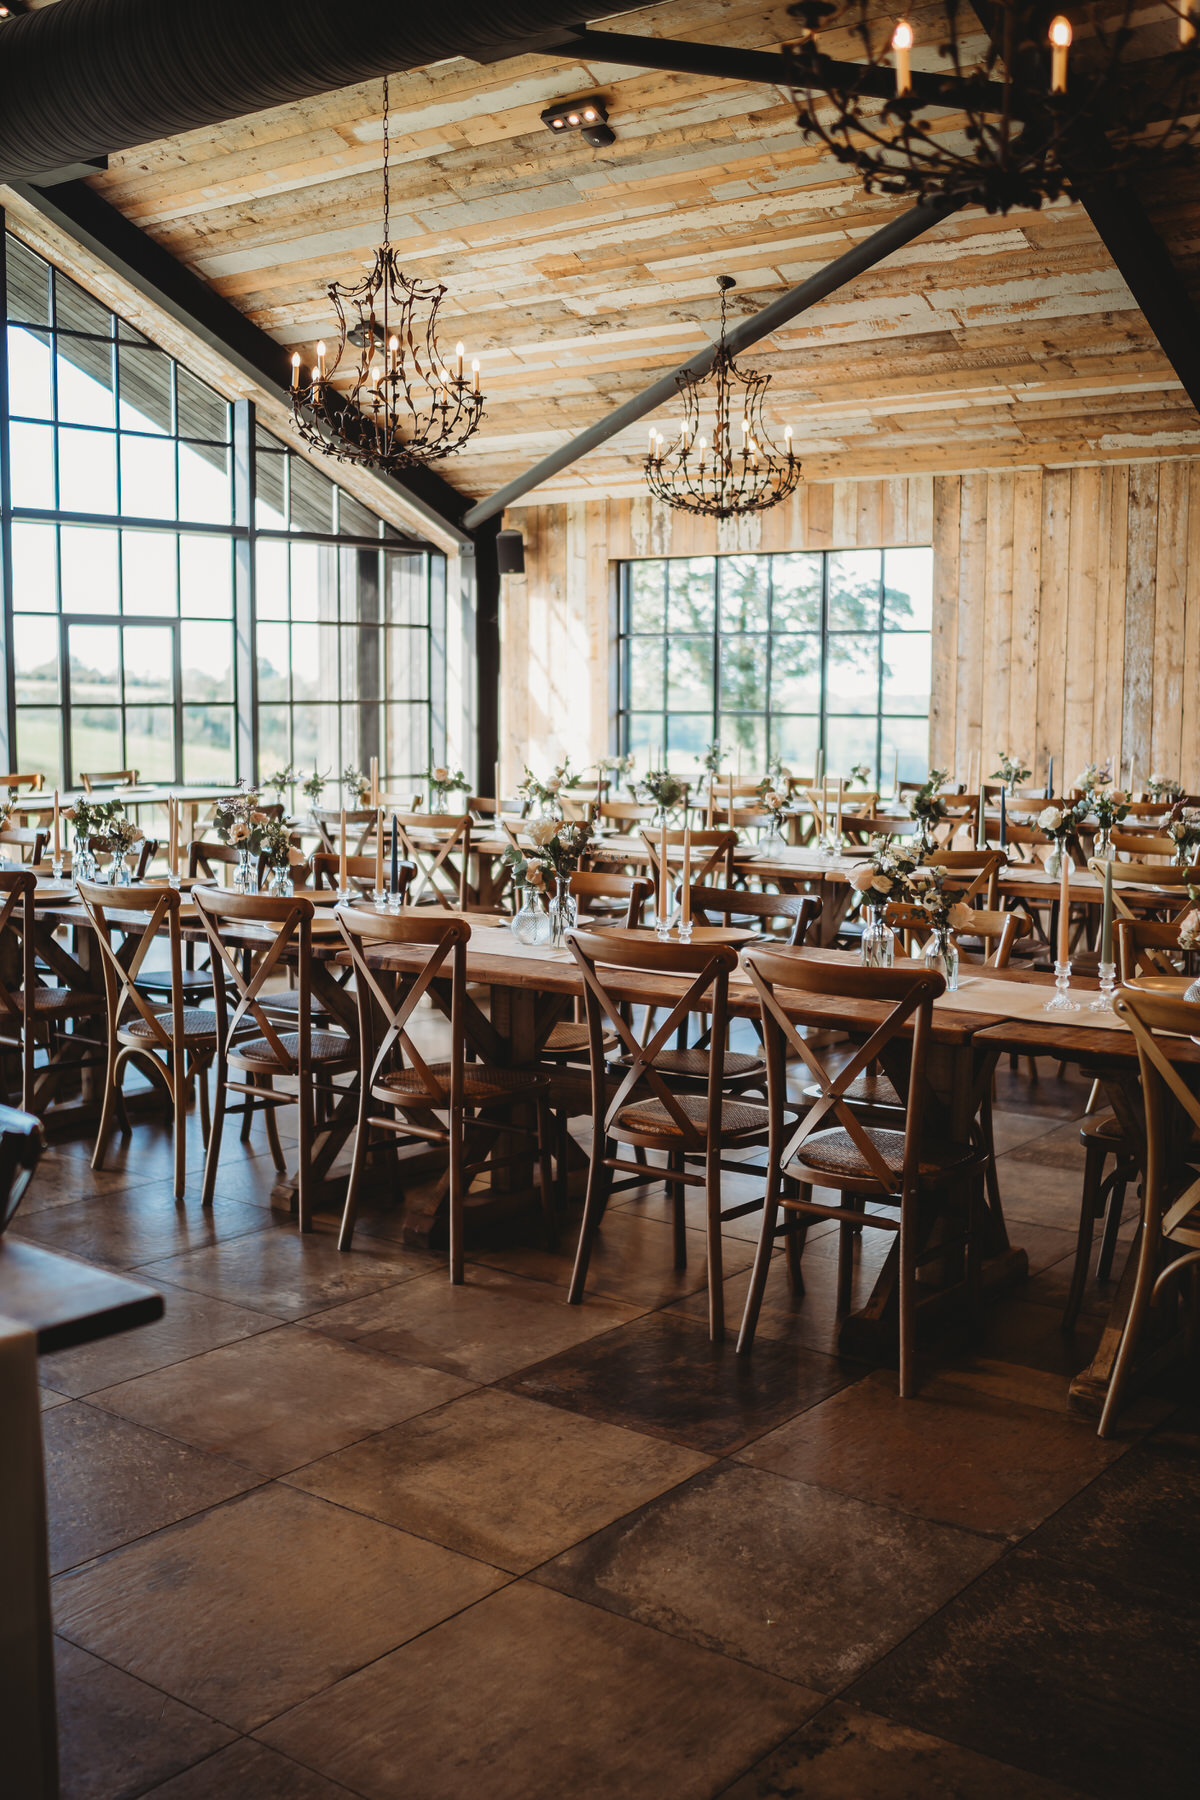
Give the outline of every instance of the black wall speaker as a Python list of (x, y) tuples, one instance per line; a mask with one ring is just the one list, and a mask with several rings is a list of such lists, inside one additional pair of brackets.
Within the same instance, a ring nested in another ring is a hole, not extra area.
[(521, 531), (514, 529), (502, 529), (496, 535), (496, 549), (498, 570), (501, 575), (520, 574), (525, 573), (524, 546)]

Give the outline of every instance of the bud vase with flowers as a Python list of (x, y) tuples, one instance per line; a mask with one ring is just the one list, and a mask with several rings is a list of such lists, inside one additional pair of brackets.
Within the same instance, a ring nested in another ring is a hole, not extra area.
[(1055, 879), (1060, 875), (1063, 856), (1068, 853), (1068, 843), (1075, 838), (1079, 824), (1087, 817), (1090, 809), (1090, 800), (1086, 794), (1081, 800), (1069, 807), (1046, 806), (1036, 816), (1036, 827), (1053, 842), (1053, 848), (1045, 866), (1048, 874)]
[(1112, 861), (1114, 854), (1111, 835), (1114, 828), (1122, 823), (1128, 815), (1129, 808), (1126, 796), (1115, 791), (1109, 781), (1093, 788), (1087, 796), (1090, 802), (1090, 814), (1098, 829), (1092, 854), (1099, 860)]
[(261, 803), (259, 791), (242, 783), (238, 792), (222, 800), (214, 809), (213, 822), (219, 839), (237, 849), (238, 859), (234, 880), (234, 890), (245, 893), (257, 893), (257, 860), (263, 845), (264, 830), (268, 822), (267, 817), (260, 809)]
[(452, 770), (442, 765), (430, 769), (427, 776), (431, 798), (431, 812), (443, 814), (448, 811), (448, 799), (451, 794), (457, 792), (466, 792), (469, 786), (466, 776), (461, 770)]
[(999, 756), (999, 767), (988, 776), (988, 780), (1001, 782), (1006, 792), (1007, 797), (1011, 800), (1018, 786), (1029, 780), (1033, 770), (1018, 757), (1013, 757), (1007, 752), (1001, 752)]
[[(1181, 921), (1179, 927), (1179, 946), (1186, 954), (1191, 965), (1195, 967), (1194, 957), (1200, 950), (1200, 888), (1189, 884), (1187, 890), (1192, 907)], [(1195, 979), (1183, 995), (1184, 1000), (1194, 1003), (1200, 1003), (1200, 979)]]
[(965, 905), (966, 889), (948, 886), (944, 868), (915, 869), (909, 879), (910, 896), (920, 923), (929, 927), (931, 933), (922, 951), (925, 967), (943, 975), (948, 990), (958, 989), (959, 952), (952, 936), (953, 931), (970, 927), (970, 908)]
[(639, 791), (654, 803), (656, 809), (653, 824), (659, 830), (666, 822), (668, 814), (679, 806), (686, 797), (686, 785), (682, 779), (666, 770), (648, 770), (639, 785)]
[(120, 800), (97, 800), (84, 797), (66, 810), (64, 816), (73, 829), (72, 875), (75, 880), (95, 881), (97, 872), (95, 854), (92, 848), (92, 838), (106, 836), (114, 820), (124, 812)]
[(864, 926), (861, 941), (861, 961), (867, 967), (890, 968), (894, 963), (895, 939), (884, 918), (888, 903), (907, 901), (911, 895), (911, 878), (917, 867), (916, 858), (895, 848), (891, 837), (872, 838), (870, 859), (854, 873), (851, 884), (860, 894)]
[(120, 815), (115, 815), (110, 819), (107, 829), (107, 838), (111, 861), (107, 877), (109, 885), (115, 887), (130, 886), (132, 875), (127, 859), (137, 844), (143, 840), (144, 833), (134, 822)]
[[(570, 877), (577, 869), (593, 838), (592, 823), (542, 820), (529, 823), (524, 829), (533, 844), (531, 849), (511, 845), (504, 853), (504, 860), (512, 870), (514, 883), (525, 890), (525, 899), (513, 922), (514, 933), (523, 942), (549, 941), (555, 945), (560, 944), (565, 933), (577, 924), (578, 904), (570, 892)], [(525, 915), (530, 908), (536, 916), (540, 908), (540, 895), (553, 891), (544, 935), (526, 936), (524, 931), (532, 927)]]
[(930, 769), (926, 782), (909, 798), (909, 808), (918, 828), (918, 848), (920, 856), (925, 858), (936, 846), (936, 828), (948, 815), (948, 808), (938, 791), (948, 779), (948, 770)]

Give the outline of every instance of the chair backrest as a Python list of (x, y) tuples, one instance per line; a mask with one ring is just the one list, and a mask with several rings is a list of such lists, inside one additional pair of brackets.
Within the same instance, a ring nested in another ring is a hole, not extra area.
[[(20, 940), (20, 956), (0, 961), (0, 1036), (25, 1045), (27, 1065), (24, 1102), (27, 1106), (33, 1069), (33, 1034), (24, 1030), (25, 1014), (17, 990), (23, 990), (32, 1019), (36, 956), (33, 900), (37, 877), (29, 870), (0, 870), (0, 942), (16, 932)], [(8, 981), (16, 977), (11, 988)]]
[[(583, 976), (589, 1040), (592, 1106), (597, 1132), (595, 1154), (602, 1153), (601, 1146), (617, 1114), (636, 1099), (657, 1099), (680, 1135), (680, 1149), (701, 1151), (720, 1128), (729, 978), (738, 961), (732, 947), (716, 943), (694, 946), (658, 942), (647, 933), (612, 930), (597, 933), (578, 930), (567, 934), (567, 944)], [(691, 1117), (654, 1067), (654, 1061), (696, 1011), (708, 1012), (710, 1031), (706, 1118), (703, 1127)], [(609, 985), (630, 969), (685, 978), (687, 985), (675, 1000), (668, 1002), (656, 996), (655, 1004), (646, 1008), (641, 1040), (624, 1014), (628, 1009)], [(609, 1092), (604, 1039), (607, 1029), (617, 1033), (627, 1062), (614, 1094)], [(665, 1008), (666, 1022), (656, 1023)]]
[[(786, 1165), (818, 1129), (842, 1128), (848, 1133), (876, 1183), (887, 1193), (916, 1185), (920, 1162), (923, 1117), (928, 1112), (925, 1067), (934, 999), (946, 990), (944, 977), (931, 971), (869, 968), (847, 962), (819, 959), (801, 950), (751, 948), (742, 959), (759, 997), (768, 1075), (771, 1159)], [(905, 1103), (905, 1145), (899, 1183), (845, 1096), (847, 1090), (909, 1025), (912, 1021), (911, 1051), (906, 1073), (895, 1059), (885, 1059), (888, 1073)], [(890, 1005), (890, 1010), (843, 1064), (844, 1047), (839, 1045), (833, 1065), (827, 1065), (821, 1054), (822, 1045), (800, 1035), (780, 998), (780, 990), (827, 996), (842, 1001), (873, 1001)], [(802, 1060), (817, 1079), (819, 1094), (787, 1141), (783, 1142), (788, 1060)]]
[[(700, 829), (691, 831), (692, 861), (692, 884), (700, 884), (720, 872), (726, 885), (732, 885), (737, 838), (736, 832), (726, 829)], [(656, 885), (660, 878), (661, 833), (642, 830), (641, 837), (648, 850)], [(682, 865), (682, 854), (673, 860), (670, 853), (673, 849), (682, 851), (686, 833), (679, 829), (668, 829), (666, 833), (668, 872), (675, 859)]]
[(965, 899), (969, 901), (981, 892), (985, 893), (987, 907), (994, 908), (996, 903), (998, 877), (1005, 865), (1005, 859), (1002, 852), (984, 849), (956, 850), (938, 848), (926, 860), (928, 867), (941, 869), (966, 884)]
[(749, 916), (760, 919), (766, 924), (783, 918), (792, 922), (787, 941), (791, 947), (799, 947), (821, 914), (823, 902), (816, 896), (738, 890), (694, 885), (691, 891), (691, 907), (694, 922), (731, 924), (732, 918)]
[[(1200, 1182), (1178, 1151), (1190, 1148), (1200, 1127), (1200, 1096), (1193, 1092), (1173, 1062), (1163, 1038), (1188, 1038), (1197, 1033), (1198, 1006), (1184, 999), (1123, 986), (1113, 998), (1113, 1010), (1130, 1026), (1137, 1048), (1146, 1126), (1146, 1177), (1143, 1187), (1143, 1220), (1145, 1229), (1156, 1236), (1159, 1230), (1168, 1235), (1187, 1218), (1200, 1199)], [(1200, 1245), (1200, 1234), (1189, 1233), (1189, 1239)], [(1177, 1179), (1186, 1171), (1191, 1183)]]
[[(114, 1034), (125, 1023), (140, 1018), (146, 1029), (145, 1049), (172, 1050), (182, 1045), (184, 1033), (180, 912), (182, 893), (162, 885), (113, 888), (105, 884), (78, 881), (79, 898), (91, 922), (100, 950), (110, 1032)], [(168, 939), (171, 981), (170, 1013), (143, 997), (136, 984), (146, 958), (165, 926)], [(121, 944), (113, 950), (112, 931), (121, 933)]]
[[(408, 891), (408, 904), (420, 904), (428, 892), (429, 900), (445, 909), (466, 909), (469, 896), (468, 881), (473, 821), (469, 812), (457, 815), (418, 812), (387, 814), (385, 824), (389, 830), (394, 820), (398, 844), (406, 860), (414, 865), (415, 875)], [(416, 842), (416, 834), (433, 841), (433, 847)], [(456, 851), (459, 859), (457, 865), (450, 857)], [(451, 884), (448, 891), (442, 882)]]
[[(231, 1037), (244, 1021), (252, 1021), (268, 1044), (283, 1074), (305, 1074), (309, 1068), (311, 1047), (311, 927), (314, 909), (311, 900), (298, 896), (279, 898), (244, 894), (200, 884), (191, 893), (211, 948), (211, 963), (216, 1003), (218, 1055), (224, 1062)], [(272, 1022), (259, 1001), (266, 981), (289, 965), (285, 960), (294, 948), (296, 963), (296, 1053), (285, 1046), (278, 1025)]]
[(969, 793), (951, 793), (941, 792), (940, 797), (946, 809), (946, 816), (936, 828), (947, 845), (953, 842), (954, 838), (969, 828), (972, 841), (977, 836), (981, 796), (979, 792)]
[(0, 790), (18, 790), (23, 787), (29, 788), (32, 793), (38, 793), (43, 790), (45, 778), (43, 773), (22, 773), (14, 772), (0, 776)]
[(8, 827), (0, 830), (0, 847), (11, 846), (19, 850), (19, 861), (32, 863), (40, 863), (51, 833), (44, 827)]
[[(1114, 865), (1114, 882), (1139, 886), (1181, 890), (1177, 908), (1175, 896), (1164, 898), (1161, 910), (1174, 907), (1173, 920), (1177, 924), (1189, 909), (1187, 885), (1200, 886), (1200, 866), (1193, 865), (1189, 870), (1168, 864), (1132, 863)], [(1118, 886), (1114, 885), (1113, 894), (1114, 920), (1140, 918), (1145, 916), (1128, 905)], [(1087, 865), (1100, 881), (1104, 880), (1105, 864), (1101, 859), (1090, 858)]]
[[(353, 966), (359, 1019), (361, 1080), (370, 1091), (384, 1075), (400, 1067), (414, 1072), (421, 1086), (405, 1096), (405, 1104), (415, 1109), (461, 1111), (463, 1094), (464, 1044), (465, 947), (470, 935), (470, 924), (461, 916), (438, 913), (387, 915), (341, 905), (334, 914)], [(436, 978), (445, 977), (447, 960), (451, 982), (449, 1082), (434, 1073), (407, 1031), (411, 1015)], [(396, 998), (387, 992), (370, 961), (371, 951), (392, 945), (421, 946), (429, 952), (419, 969), (401, 972)]]
[[(1033, 931), (1033, 922), (1028, 916), (1006, 911), (977, 908), (970, 910), (969, 922), (951, 929), (951, 937), (957, 947), (965, 941), (982, 940), (984, 947), (982, 966), (1007, 968), (1015, 941)], [(923, 941), (932, 930), (924, 910), (919, 903), (891, 902), (884, 909), (884, 919), (888, 927), (903, 932), (907, 945), (914, 937)]]
[(1176, 847), (1173, 839), (1165, 834), (1132, 832), (1114, 827), (1111, 834), (1113, 847), (1117, 852), (1125, 854), (1134, 859), (1142, 859), (1153, 856), (1172, 857)]
[(1171, 816), (1175, 803), (1169, 800), (1126, 801), (1128, 816), (1139, 822), (1146, 821), (1148, 825), (1156, 820), (1166, 821)]
[[(347, 849), (361, 854), (368, 839), (373, 837), (377, 828), (378, 814), (375, 808), (356, 808), (346, 810)], [(340, 851), (341, 809), (313, 809), (312, 816), (325, 851)]]
[(630, 825), (653, 819), (656, 810), (653, 806), (635, 802), (605, 800), (599, 808), (599, 817), (601, 821), (607, 821), (622, 825)]
[[(312, 855), (313, 887), (318, 890), (337, 890), (340, 870), (340, 855), (318, 850)], [(347, 875), (354, 884), (372, 891), (375, 885), (376, 859), (374, 855), (347, 855)], [(398, 890), (402, 895), (406, 893), (416, 872), (413, 864), (406, 861), (399, 861), (397, 870), (398, 878)], [(390, 860), (385, 850), (384, 863), (384, 886), (390, 881)]]
[(1127, 914), (1121, 917), (1114, 917), (1114, 935), (1119, 983), (1125, 984), (1142, 975), (1174, 975), (1182, 973), (1186, 954), (1180, 944), (1180, 921), (1164, 922)]
[(580, 915), (585, 918), (590, 910), (589, 903), (597, 899), (625, 899), (627, 903), (623, 925), (630, 930), (640, 925), (644, 909), (653, 892), (652, 882), (642, 877), (631, 877), (600, 871), (577, 871), (569, 877), (569, 893), (580, 902)]
[(237, 846), (216, 841), (193, 840), (187, 845), (188, 875), (194, 881), (199, 875), (215, 881), (218, 869), (229, 869), (237, 866), (240, 854)]
[(88, 772), (80, 771), (80, 777), (84, 790), (89, 793), (101, 788), (121, 786), (136, 786), (139, 778), (136, 768), (110, 771)]

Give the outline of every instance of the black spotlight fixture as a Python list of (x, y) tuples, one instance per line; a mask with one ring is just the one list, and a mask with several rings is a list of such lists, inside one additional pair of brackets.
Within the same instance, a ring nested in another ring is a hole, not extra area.
[(557, 135), (564, 135), (577, 130), (586, 142), (594, 147), (606, 147), (615, 142), (615, 134), (607, 123), (607, 111), (602, 99), (594, 97), (558, 104), (542, 111), (541, 117), (548, 130)]
[(506, 528), (497, 532), (496, 545), (498, 572), (502, 575), (525, 573), (524, 545), (522, 533), (518, 529)]

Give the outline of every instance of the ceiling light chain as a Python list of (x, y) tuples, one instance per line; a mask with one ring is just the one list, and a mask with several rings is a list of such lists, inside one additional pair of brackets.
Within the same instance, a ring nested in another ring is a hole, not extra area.
[[(338, 341), (331, 364), (324, 341), (318, 342), (308, 381), (302, 381), (300, 352), (292, 354), (291, 406), (295, 428), (304, 441), (328, 457), (384, 471), (429, 464), (461, 449), (477, 429), (484, 414), (477, 359), (466, 373), (464, 344), (457, 343), (452, 371), (438, 346), (437, 315), (446, 287), (405, 277), (390, 241), (390, 149), (389, 82), (383, 79), (383, 239), (368, 275), (355, 286), (333, 283), (326, 289), (338, 320)], [(339, 389), (335, 379), (345, 357), (351, 379)]]

